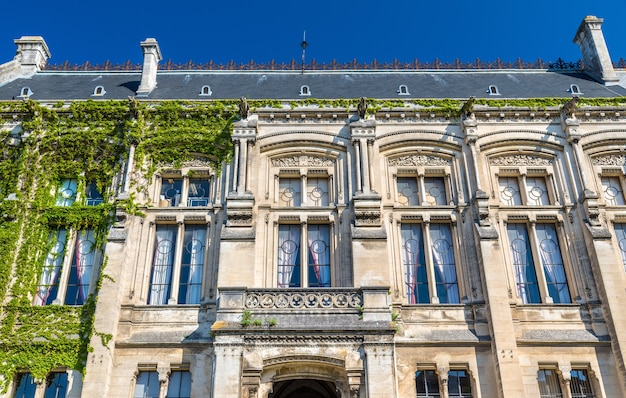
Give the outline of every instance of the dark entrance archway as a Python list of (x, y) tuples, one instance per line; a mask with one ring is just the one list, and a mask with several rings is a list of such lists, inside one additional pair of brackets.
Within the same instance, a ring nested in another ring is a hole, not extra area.
[(277, 382), (273, 386), (273, 392), (268, 395), (268, 398), (340, 398), (340, 394), (334, 383), (327, 381), (311, 379), (296, 379)]

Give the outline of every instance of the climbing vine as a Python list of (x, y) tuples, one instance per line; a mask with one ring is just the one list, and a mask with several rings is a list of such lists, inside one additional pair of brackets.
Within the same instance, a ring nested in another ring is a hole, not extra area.
[[(93, 329), (97, 295), (90, 296), (82, 306), (53, 305), (37, 307), (32, 304), (47, 253), (54, 243), (48, 237), (60, 226), (77, 230), (91, 228), (96, 231), (96, 247), (101, 250), (105, 248), (106, 235), (116, 210), (120, 207), (131, 214), (139, 214), (132, 194), (117, 202), (115, 195), (121, 190), (120, 181), (130, 147), (136, 147), (136, 163), (148, 176), (163, 164), (176, 166), (197, 157), (207, 160), (217, 169), (231, 157), (232, 144), (230, 134), (233, 122), (237, 120), (238, 100), (190, 102), (180, 101), (142, 102), (132, 101), (77, 101), (68, 104), (61, 102), (48, 106), (31, 101), (0, 102), (0, 198), (0, 207), (0, 296), (2, 300), (0, 318), (0, 390), (6, 390), (16, 372), (27, 368), (36, 379), (44, 379), (47, 373), (59, 365), (83, 371), (93, 335), (99, 336), (103, 345), (107, 346), (112, 336)], [(459, 117), (464, 101), (447, 99), (419, 100), (381, 100), (369, 99), (367, 112), (371, 115), (386, 109), (422, 109), (433, 113)], [(78, 192), (84, 192), (86, 184), (94, 183), (103, 196), (103, 204), (87, 206), (84, 197), (65, 207), (55, 206), (56, 192), (62, 180), (68, 178), (77, 179)], [(351, 112), (356, 110), (359, 99), (307, 99), (286, 104), (275, 100), (250, 100), (250, 109), (280, 108), (285, 109), (312, 106), (323, 108), (339, 108)], [(475, 105), (498, 108), (521, 107), (536, 109), (563, 106), (567, 98), (545, 98), (522, 100), (476, 100)], [(625, 106), (624, 97), (607, 99), (581, 99), (578, 106)], [(106, 276), (103, 263), (97, 288)]]
[[(0, 296), (4, 298), (0, 315), (0, 390), (6, 391), (15, 373), (27, 369), (35, 379), (43, 380), (50, 371), (59, 366), (84, 371), (92, 336), (98, 336), (105, 347), (110, 341), (111, 335), (94, 330), (94, 316), (98, 295), (91, 295), (82, 306), (55, 305), (35, 306), (33, 300), (48, 252), (55, 243), (51, 233), (61, 227), (74, 230), (89, 228), (95, 231), (95, 248), (104, 250), (107, 232), (117, 207), (128, 209), (136, 208), (132, 197), (116, 202), (115, 195), (120, 189), (119, 182), (131, 144), (137, 146), (138, 164), (180, 163), (199, 155), (217, 166), (229, 158), (231, 147), (230, 132), (237, 108), (235, 101), (198, 104), (167, 102), (151, 105), (128, 101), (91, 101), (54, 104), (49, 107), (32, 101), (0, 103), (0, 138), (3, 144), (0, 160), (0, 197), (11, 199), (0, 201)], [(62, 181), (69, 178), (76, 180), (79, 197), (70, 206), (56, 206), (56, 197)], [(103, 196), (103, 204), (89, 207), (80, 195), (93, 182)], [(104, 263), (100, 268), (98, 287), (105, 276)]]

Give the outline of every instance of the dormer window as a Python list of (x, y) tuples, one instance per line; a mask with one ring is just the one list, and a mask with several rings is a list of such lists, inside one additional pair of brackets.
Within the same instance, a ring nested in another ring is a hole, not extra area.
[(305, 85), (302, 85), (300, 89), (300, 95), (303, 96), (309, 96), (311, 95), (309, 86)]
[(583, 94), (580, 90), (579, 86), (572, 84), (571, 86), (570, 84), (570, 89), (568, 90), (571, 94), (575, 96), (577, 95), (581, 95)]
[(498, 90), (497, 86), (493, 85), (490, 85), (487, 91), (488, 94), (491, 95), (500, 95), (500, 94)]
[(401, 95), (410, 95), (409, 90), (408, 92), (408, 87), (405, 85), (400, 85), (397, 91), (398, 94)]
[(212, 92), (210, 86), (206, 85), (203, 85), (201, 89), (200, 96), (211, 96), (212, 94)]
[(92, 95), (93, 96), (103, 96), (106, 92), (103, 86), (96, 86)]
[(20, 96), (26, 98), (30, 97), (33, 93), (29, 87), (24, 87), (21, 89), (21, 93)]

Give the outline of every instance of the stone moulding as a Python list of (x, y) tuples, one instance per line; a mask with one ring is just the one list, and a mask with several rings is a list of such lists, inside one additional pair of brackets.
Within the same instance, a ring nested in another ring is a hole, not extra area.
[(321, 290), (302, 289), (286, 290), (282, 289), (277, 291), (271, 290), (250, 290), (246, 291), (244, 303), (247, 309), (353, 309), (360, 308), (363, 303), (362, 293), (357, 290), (347, 289), (337, 290), (319, 289)]

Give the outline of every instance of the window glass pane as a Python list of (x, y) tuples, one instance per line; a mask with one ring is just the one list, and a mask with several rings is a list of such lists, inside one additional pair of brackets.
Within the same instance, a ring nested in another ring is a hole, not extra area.
[(186, 371), (172, 371), (171, 376), (170, 374), (167, 394), (167, 398), (189, 398), (191, 395), (191, 377), (190, 372)]
[(22, 373), (17, 375), (16, 383), (17, 387), (14, 396), (16, 398), (34, 398), (36, 390), (37, 385), (32, 377), (30, 373)]
[(83, 305), (88, 295), (97, 251), (95, 247), (95, 232), (92, 228), (87, 230), (78, 231), (72, 257), (72, 261), (65, 300), (65, 304), (70, 305)]
[(549, 369), (540, 369), (538, 372), (538, 381), (540, 393), (540, 398), (561, 398), (562, 394), (558, 378), (556, 374), (553, 370)]
[(432, 243), (432, 252), (437, 294), (440, 303), (448, 303), (453, 304), (460, 303), (456, 270), (453, 244), (450, 226), (445, 224), (430, 224), (430, 232)]
[(619, 177), (601, 177), (602, 188), (604, 193), (604, 199), (608, 205), (625, 205), (624, 195), (621, 186)]
[(422, 228), (421, 224), (401, 224), (402, 251), (402, 255), (404, 267), (406, 274), (407, 295), (409, 304), (430, 303), (430, 297), (429, 293), (423, 241)]
[(545, 177), (526, 177), (526, 186), (528, 205), (534, 206), (539, 205), (549, 205), (550, 203)]
[(549, 296), (553, 299), (554, 303), (570, 303), (571, 301), (564, 267), (555, 226), (550, 224), (537, 224), (536, 228), (537, 238), (539, 246), (539, 252), (547, 284)]
[(571, 376), (570, 387), (572, 398), (591, 398), (595, 397), (586, 369), (574, 369), (570, 371)]
[(500, 199), (503, 204), (509, 206), (514, 206), (522, 205), (519, 186), (518, 177), (500, 177), (498, 180), (499, 185)]
[(159, 398), (159, 390), (160, 384), (158, 378), (158, 373), (155, 371), (150, 371), (146, 372), (141, 372), (137, 377), (133, 398)]
[(615, 223), (614, 226), (615, 232), (615, 236), (617, 241), (625, 271), (626, 271), (626, 224), (622, 223)]
[(206, 234), (206, 225), (186, 225), (184, 235), (183, 248), (180, 278), (178, 301), (179, 304), (199, 304), (201, 296), (202, 280), (205, 254)]
[(468, 373), (464, 370), (450, 370), (448, 374), (448, 392), (450, 397), (460, 397), (467, 398), (472, 397), (471, 388), (471, 382)]
[(35, 299), (35, 305), (49, 305), (57, 298), (59, 277), (64, 260), (66, 244), (68, 236), (66, 228), (61, 228), (50, 233), (49, 238), (50, 249), (45, 260), (38, 288)]
[(56, 373), (52, 373), (48, 375), (47, 380), (44, 398), (65, 398), (66, 396), (68, 384), (68, 374), (64, 372), (60, 372)]
[(308, 247), (308, 265), (309, 269), (308, 278), (308, 287), (331, 287), (330, 252), (330, 225), (308, 225), (307, 231)]
[(439, 388), (439, 383), (437, 375), (434, 370), (418, 370), (416, 373), (416, 385), (417, 397), (433, 397), (438, 398), (440, 397)]
[(411, 206), (415, 206), (419, 205), (417, 182), (417, 180), (415, 177), (398, 177), (397, 182), (398, 200), (400, 205)]
[(208, 206), (209, 202), (209, 183), (207, 180), (197, 179), (189, 179), (188, 196), (188, 207), (201, 206)]
[(301, 182), (300, 178), (280, 178), (279, 183), (279, 205), (292, 207), (301, 205)]
[(180, 202), (182, 187), (182, 178), (162, 178), (162, 183), (160, 195), (160, 206), (169, 207), (179, 206)]
[(56, 206), (69, 206), (74, 203), (76, 199), (77, 181), (76, 179), (62, 179), (57, 189), (56, 200)]
[(525, 224), (507, 224), (507, 231), (512, 261), (515, 271), (516, 281), (519, 295), (523, 303), (540, 303), (541, 301), (536, 273), (529, 243), (528, 231)]
[(300, 225), (279, 225), (278, 238), (278, 287), (284, 288), (293, 287), (301, 287), (300, 270), (300, 255), (301, 229)]
[(443, 177), (424, 177), (425, 200), (428, 205), (432, 206), (436, 206), (447, 205), (447, 200), (445, 186), (445, 182)]
[(328, 178), (307, 178), (307, 195), (308, 205), (315, 206), (328, 206), (329, 202), (328, 195)]
[(101, 204), (103, 201), (103, 197), (101, 193), (97, 188), (97, 184), (94, 180), (87, 185), (86, 190), (86, 202), (87, 206), (95, 206)]
[(154, 249), (153, 262), (148, 304), (161, 305), (167, 304), (170, 294), (172, 273), (175, 251), (177, 229), (177, 225), (157, 225)]

